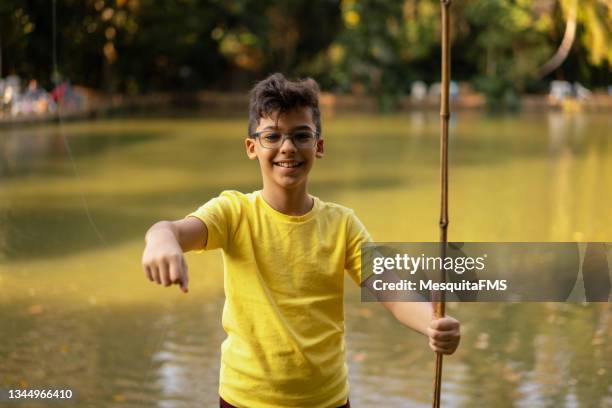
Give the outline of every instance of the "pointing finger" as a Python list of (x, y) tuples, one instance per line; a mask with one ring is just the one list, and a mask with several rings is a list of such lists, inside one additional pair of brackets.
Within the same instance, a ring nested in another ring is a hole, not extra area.
[(188, 273), (188, 266), (186, 262), (183, 257), (182, 262), (182, 266), (181, 289), (184, 293), (188, 293), (188, 284), (189, 280)]
[(171, 259), (169, 262), (169, 280), (172, 284), (181, 282), (180, 281), (180, 273), (181, 275), (179, 263), (180, 261), (177, 259)]

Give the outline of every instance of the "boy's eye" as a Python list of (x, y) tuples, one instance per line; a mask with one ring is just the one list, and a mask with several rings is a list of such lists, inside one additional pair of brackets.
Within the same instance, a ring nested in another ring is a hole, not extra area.
[(262, 138), (266, 141), (270, 142), (274, 142), (280, 140), (281, 136), (279, 133), (267, 133), (262, 135)]
[(303, 141), (308, 141), (313, 137), (312, 133), (305, 131), (301, 132), (297, 132), (293, 134), (294, 141), (295, 140), (305, 142)]

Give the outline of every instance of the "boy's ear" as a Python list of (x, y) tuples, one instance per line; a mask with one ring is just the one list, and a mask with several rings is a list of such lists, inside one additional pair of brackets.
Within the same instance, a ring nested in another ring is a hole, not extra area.
[(257, 159), (257, 156), (255, 150), (255, 139), (248, 137), (245, 140), (245, 145), (246, 153), (249, 159), (253, 160)]
[(317, 142), (315, 156), (317, 158), (322, 158), (324, 154), (324, 139), (318, 139)]

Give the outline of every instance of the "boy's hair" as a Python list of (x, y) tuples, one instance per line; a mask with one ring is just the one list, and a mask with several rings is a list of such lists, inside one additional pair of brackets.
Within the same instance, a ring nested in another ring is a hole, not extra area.
[(275, 73), (255, 85), (250, 93), (248, 132), (249, 137), (252, 136), (259, 123), (261, 118), (270, 116), (273, 113), (278, 111), (279, 113), (288, 112), (297, 108), (307, 107), (311, 108), (313, 121), (317, 132), (321, 134), (321, 125), (319, 105), (319, 94), (320, 90), (316, 81), (311, 78), (302, 79), (297, 81), (289, 81), (280, 73)]

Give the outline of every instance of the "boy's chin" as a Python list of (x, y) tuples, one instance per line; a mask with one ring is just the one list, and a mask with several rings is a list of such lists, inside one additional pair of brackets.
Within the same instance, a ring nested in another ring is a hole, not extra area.
[(298, 175), (292, 176), (285, 175), (279, 176), (277, 175), (274, 179), (274, 183), (281, 188), (289, 190), (294, 189), (303, 185), (306, 181), (306, 177), (302, 175)]

